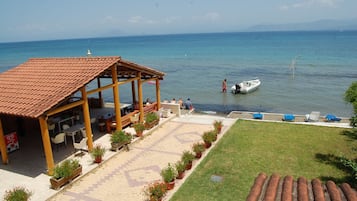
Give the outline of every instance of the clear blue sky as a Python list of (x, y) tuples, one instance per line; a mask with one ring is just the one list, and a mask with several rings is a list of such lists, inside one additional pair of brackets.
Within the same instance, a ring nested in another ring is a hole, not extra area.
[(185, 33), (239, 31), (254, 25), (267, 24), (278, 24), (308, 22), (324, 19), (357, 19), (357, 0), (139, 0), (40, 0), (0, 0), (0, 42), (56, 39), (77, 38), (109, 36)]

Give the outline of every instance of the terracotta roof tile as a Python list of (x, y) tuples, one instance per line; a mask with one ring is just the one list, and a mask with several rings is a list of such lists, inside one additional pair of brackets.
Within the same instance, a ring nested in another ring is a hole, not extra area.
[(78, 90), (96, 77), (102, 72), (120, 61), (120, 57), (85, 57), (81, 58), (36, 58), (30, 59), (26, 62), (12, 69), (0, 74), (0, 113), (34, 118), (38, 117)]
[(273, 200), (290, 201), (288, 200), (311, 201), (323, 201), (327, 200), (342, 201), (357, 201), (357, 194), (356, 190), (352, 188), (348, 183), (344, 183), (338, 186), (332, 181), (328, 181), (324, 185), (319, 179), (313, 179), (310, 183), (303, 177), (299, 177), (297, 181), (293, 181), (293, 176), (287, 176), (283, 178), (277, 174), (267, 177), (265, 173), (260, 173), (256, 178), (248, 196), (246, 200), (249, 201), (258, 201), (265, 200), (263, 201)]

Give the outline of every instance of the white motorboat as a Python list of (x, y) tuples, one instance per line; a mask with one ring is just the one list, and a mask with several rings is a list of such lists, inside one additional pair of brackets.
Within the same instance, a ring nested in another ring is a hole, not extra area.
[[(258, 79), (254, 79), (252, 80), (244, 81), (238, 84), (232, 86), (231, 89), (232, 93), (236, 94), (237, 93), (242, 93), (244, 94), (249, 93), (254, 91), (261, 85), (261, 81)], [(238, 90), (236, 89), (237, 87), (238, 89)]]

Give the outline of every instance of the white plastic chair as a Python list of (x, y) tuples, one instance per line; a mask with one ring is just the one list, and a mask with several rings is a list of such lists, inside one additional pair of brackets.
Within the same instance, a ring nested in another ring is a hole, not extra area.
[(51, 135), (55, 134), (54, 133), (55, 128), (55, 124), (49, 124), (48, 127), (48, 129)]
[[(83, 128), (80, 128), (80, 131), (83, 137), (84, 138), (88, 137), (87, 136), (85, 127), (81, 127)], [(93, 138), (93, 133), (92, 136)]]
[(82, 152), (85, 150), (87, 150), (87, 138), (85, 138), (87, 137), (83, 138), (77, 143), (78, 142), (73, 142), (73, 145), (76, 153), (77, 149), (78, 150)]
[(62, 126), (62, 130), (66, 130), (67, 129), (71, 127), (67, 124), (63, 124)]
[(90, 119), (90, 123), (93, 124), (96, 122), (96, 118), (95, 117)]
[(51, 137), (51, 142), (55, 144), (57, 146), (57, 150), (58, 150), (58, 146), (62, 143), (65, 143), (65, 145), (67, 144), (66, 141), (66, 134), (64, 133), (61, 133), (57, 134), (55, 137)]
[(135, 123), (139, 122), (139, 119), (140, 113), (137, 113), (132, 116), (130, 118), (131, 123)]

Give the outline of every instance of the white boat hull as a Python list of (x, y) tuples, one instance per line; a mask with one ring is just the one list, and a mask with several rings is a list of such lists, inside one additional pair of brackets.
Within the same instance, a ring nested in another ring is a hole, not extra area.
[[(261, 84), (260, 80), (258, 79), (253, 79), (255, 80), (244, 81), (240, 83), (239, 84), (240, 89), (239, 92), (240, 93), (244, 94), (252, 92), (256, 90)], [(231, 88), (232, 93), (236, 93), (236, 85), (233, 85)]]

